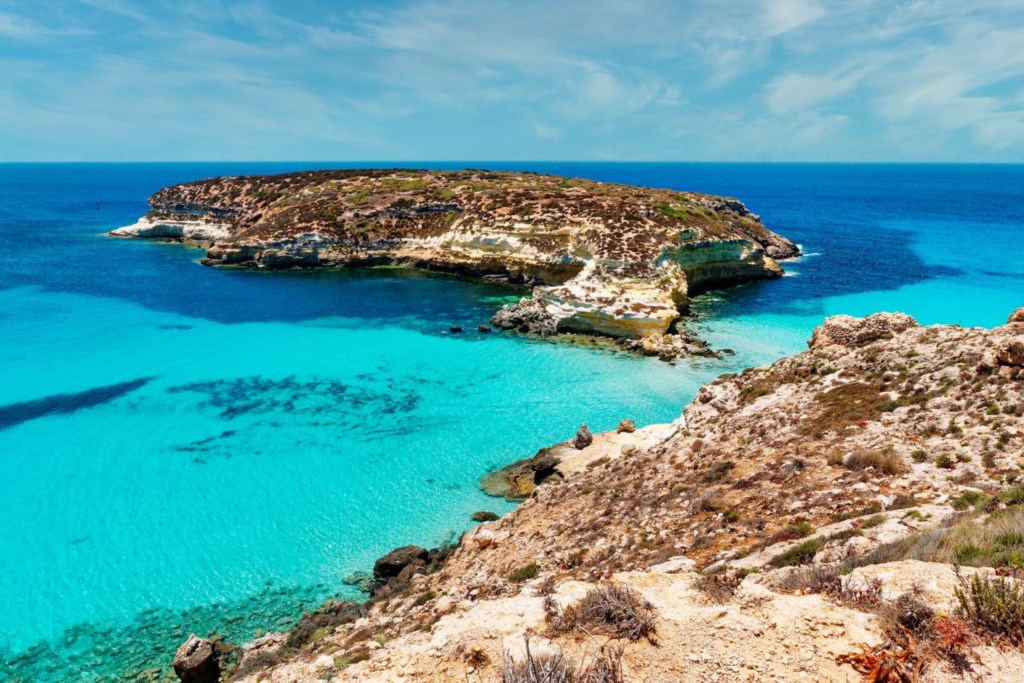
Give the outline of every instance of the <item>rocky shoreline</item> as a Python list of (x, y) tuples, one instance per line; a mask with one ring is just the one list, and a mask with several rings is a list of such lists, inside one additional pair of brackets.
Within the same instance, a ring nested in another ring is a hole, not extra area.
[[(708, 383), (674, 423), (638, 428), (626, 419), (615, 432), (592, 434), (584, 425), (574, 437), (490, 476), (492, 493), (526, 499), (516, 510), (497, 520), (484, 521), (450, 549), (401, 548), (377, 562), (373, 600), (366, 606), (332, 605), (306, 617), (294, 633), (269, 636), (246, 646), (229, 680), (292, 683), (330, 679), (356, 681), (499, 681), (533, 652), (571, 659), (579, 669), (595, 671), (612, 661), (617, 677), (601, 680), (906, 681), (1014, 680), (1024, 662), (1024, 592), (1024, 315), (1023, 308), (994, 330), (919, 325), (907, 315), (879, 314), (860, 319), (837, 315), (815, 331), (805, 353)], [(614, 615), (587, 622), (586, 604), (619, 600)], [(890, 678), (872, 677), (880, 665)]]
[(400, 265), (532, 286), (532, 296), (499, 311), (492, 322), (496, 327), (545, 336), (565, 332), (621, 339), (628, 350), (669, 359), (683, 355), (710, 355), (706, 345), (688, 335), (679, 322), (692, 296), (708, 289), (783, 275), (778, 261), (800, 255), (798, 246), (771, 231), (738, 200), (694, 193), (660, 190), (530, 173), (474, 171), (352, 170), (209, 179), (166, 188), (150, 197), (151, 211), (135, 224), (111, 231), (111, 236), (179, 241), (204, 248), (206, 265), (270, 269)]

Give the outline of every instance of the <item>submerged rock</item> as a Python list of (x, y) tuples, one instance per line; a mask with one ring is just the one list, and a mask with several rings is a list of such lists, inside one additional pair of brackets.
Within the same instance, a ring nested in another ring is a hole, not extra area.
[(479, 511), (473, 513), (472, 518), (473, 521), (482, 522), (486, 522), (498, 520), (500, 516), (493, 512), (489, 511)]
[(573, 445), (576, 449), (581, 450), (589, 446), (593, 443), (593, 435), (586, 424), (582, 424), (574, 438)]
[(220, 675), (220, 668), (212, 642), (192, 634), (177, 650), (173, 662), (173, 671), (183, 683), (216, 683)]

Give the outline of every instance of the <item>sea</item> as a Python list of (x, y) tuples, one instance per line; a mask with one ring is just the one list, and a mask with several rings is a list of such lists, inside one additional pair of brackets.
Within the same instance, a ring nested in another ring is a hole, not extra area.
[[(472, 525), (473, 511), (508, 512), (514, 505), (485, 495), (477, 485), (483, 474), (573, 435), (581, 423), (602, 431), (629, 417), (641, 425), (674, 420), (701, 384), (717, 376), (799, 352), (825, 316), (902, 310), (923, 322), (995, 327), (1024, 302), (1024, 165), (944, 165), (439, 162), (354, 164), (304, 163), (4, 164), (0, 166), (0, 642), (0, 680), (52, 682), (168, 676), (172, 653), (190, 632), (239, 642), (291, 625), (325, 599), (361, 599), (354, 581), (394, 546), (451, 544)], [(785, 263), (786, 277), (706, 293), (695, 300), (693, 331), (734, 356), (667, 362), (478, 329), (499, 307), (526, 294), (518, 288), (402, 269), (267, 272), (214, 269), (196, 263), (202, 253), (177, 245), (109, 238), (106, 231), (133, 222), (147, 210), (147, 197), (161, 187), (204, 177), (365, 166), (521, 170), (738, 197), (770, 228), (802, 245), (804, 256)]]

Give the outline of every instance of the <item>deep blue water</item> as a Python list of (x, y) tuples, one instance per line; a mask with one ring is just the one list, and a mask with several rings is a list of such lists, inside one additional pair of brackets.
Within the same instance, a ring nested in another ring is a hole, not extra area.
[[(451, 323), (472, 330), (519, 290), (403, 271), (265, 273), (204, 269), (184, 247), (106, 238), (105, 231), (132, 222), (146, 210), (146, 197), (164, 185), (215, 175), (278, 172), (343, 164), (152, 164), (0, 165), (0, 512), (0, 680), (95, 680), (130, 668), (167, 667), (174, 646), (190, 632), (217, 631), (237, 640), (291, 624), (301, 611), (332, 595), (357, 596), (342, 580), (397, 544), (441, 544), (468, 528), (473, 510), (509, 508), (477, 490), (482, 473), (572, 434), (583, 420), (598, 430), (612, 427), (625, 416), (646, 423), (672, 420), (701, 383), (720, 373), (797, 352), (826, 314), (903, 310), (926, 322), (995, 326), (1024, 301), (1024, 262), (1015, 256), (1024, 220), (1024, 167), (932, 165), (473, 163), (474, 167), (527, 170), (736, 196), (778, 232), (803, 245), (808, 256), (786, 265), (788, 277), (707, 294), (696, 303), (699, 331), (718, 346), (737, 350), (732, 359), (675, 364), (494, 334), (446, 335)], [(423, 162), (420, 167), (459, 168), (465, 164)]]

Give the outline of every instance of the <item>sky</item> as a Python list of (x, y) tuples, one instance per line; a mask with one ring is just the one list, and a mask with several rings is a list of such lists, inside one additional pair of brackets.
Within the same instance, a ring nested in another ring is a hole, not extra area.
[(927, 161), (1024, 162), (1024, 0), (438, 0), (251, 0), (0, 0), (0, 161), (320, 160)]

